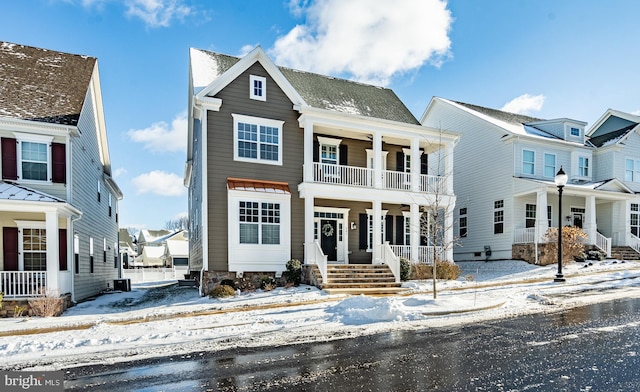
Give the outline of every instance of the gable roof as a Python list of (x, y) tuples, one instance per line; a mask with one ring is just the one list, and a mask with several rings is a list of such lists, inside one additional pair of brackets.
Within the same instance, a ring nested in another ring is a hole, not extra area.
[(71, 54), (5, 42), (0, 42), (0, 116), (33, 121), (66, 125), (77, 125), (85, 98), (97, 60), (92, 57)]
[(58, 198), (21, 185), (0, 181), (0, 200), (9, 200), (32, 201), (54, 203), (67, 203), (63, 200)]
[(614, 131), (598, 136), (590, 138), (589, 141), (596, 147), (603, 147), (621, 142), (628, 135), (639, 125), (637, 124), (630, 124), (630, 125)]
[(236, 57), (204, 50), (191, 48), (190, 52), (191, 62), (191, 88), (194, 94), (200, 96), (207, 95), (211, 97), (257, 61), (261, 63), (292, 101), (294, 105), (306, 106), (326, 110), (418, 125), (418, 121), (392, 90), (385, 88), (283, 67), (276, 66), (266, 54), (262, 48), (258, 46), (243, 58)]

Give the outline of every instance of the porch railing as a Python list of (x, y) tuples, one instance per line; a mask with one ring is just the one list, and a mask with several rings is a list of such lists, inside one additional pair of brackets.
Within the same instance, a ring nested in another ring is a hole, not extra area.
[[(418, 246), (418, 260), (411, 260), (411, 246), (409, 245), (388, 245), (396, 256), (405, 258), (417, 263), (433, 264), (434, 248), (433, 246)], [(442, 259), (445, 249), (439, 246), (435, 248), (436, 256)]]
[(515, 229), (514, 232), (514, 243), (517, 244), (530, 243), (534, 243), (535, 241), (535, 228), (525, 228), (523, 229)]
[[(313, 178), (314, 182), (339, 185), (374, 188), (374, 170), (367, 168), (322, 163), (314, 163)], [(411, 191), (411, 174), (403, 172), (387, 170), (382, 170), (382, 189)], [(441, 176), (425, 175), (419, 175), (420, 192), (432, 193), (449, 194), (451, 190), (447, 190), (446, 178)]]
[(323, 252), (320, 244), (317, 240), (312, 243), (308, 244), (307, 255), (307, 259), (309, 263), (317, 265), (320, 271), (321, 277), (320, 284), (326, 283), (328, 258)]
[(596, 232), (596, 244), (594, 245), (600, 249), (605, 252), (607, 257), (611, 257), (611, 238), (608, 238), (599, 233)]
[(4, 293), (4, 298), (21, 298), (41, 295), (46, 292), (46, 271), (0, 271), (0, 291)]
[(636, 252), (640, 253), (640, 238), (635, 235), (631, 233), (628, 233), (629, 237), (629, 243), (628, 241), (629, 246), (633, 248)]
[(385, 242), (385, 243), (381, 245), (381, 260), (383, 264), (387, 264), (393, 273), (395, 278), (395, 283), (400, 283), (400, 257), (395, 254), (394, 253), (389, 244), (389, 242)]

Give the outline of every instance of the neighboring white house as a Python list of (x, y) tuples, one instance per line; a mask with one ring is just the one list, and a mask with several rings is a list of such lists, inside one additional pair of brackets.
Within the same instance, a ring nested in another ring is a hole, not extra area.
[(73, 300), (82, 300), (110, 287), (119, 276), (118, 251), (118, 202), (123, 196), (112, 177), (102, 100), (97, 58), (65, 53), (0, 41), (0, 156), (2, 176), (0, 183), (0, 223), (3, 233), (0, 243), (0, 289), (6, 298), (26, 298), (46, 292), (70, 295)]
[(441, 247), (451, 236), (452, 230), (445, 230), (442, 242), (431, 244), (422, 236), (419, 223), (425, 208), (446, 208), (456, 204), (450, 174), (453, 167), (453, 148), (458, 135), (422, 126), (391, 89), (276, 66), (261, 47), (257, 47), (242, 58), (196, 49), (190, 50), (189, 89), (189, 131), (185, 184), (189, 189), (190, 271), (203, 273), (202, 282), (217, 278), (221, 273), (282, 272), (290, 258), (302, 259), (307, 264), (319, 264), (321, 278), (326, 278), (326, 263), (353, 264), (397, 264), (400, 255), (427, 263), (434, 245), (442, 258), (452, 260), (451, 249)]
[(184, 238), (174, 239), (167, 239), (163, 258), (165, 267), (172, 267), (184, 274), (188, 271), (189, 244), (188, 239)]
[[(421, 119), (423, 125), (462, 134), (456, 149), (454, 164), (454, 191), (457, 197), (455, 220), (455, 235), (460, 246), (454, 248), (455, 260), (511, 259), (514, 255), (514, 245), (540, 243), (549, 227), (558, 227), (558, 190), (553, 179), (561, 166), (570, 178), (564, 189), (561, 221), (563, 226), (579, 226), (588, 234), (588, 243), (596, 246), (610, 254), (612, 246), (630, 245), (629, 216), (633, 205), (637, 207), (638, 199), (629, 182), (624, 181), (626, 159), (638, 159), (640, 170), (639, 137), (635, 131), (629, 137), (633, 145), (620, 143), (610, 147), (611, 142), (595, 144), (588, 138), (619, 130), (613, 126), (614, 119), (603, 118), (591, 131), (585, 132), (586, 123), (568, 118), (544, 120), (436, 97), (429, 104)], [(611, 168), (613, 154), (617, 157), (616, 165)]]

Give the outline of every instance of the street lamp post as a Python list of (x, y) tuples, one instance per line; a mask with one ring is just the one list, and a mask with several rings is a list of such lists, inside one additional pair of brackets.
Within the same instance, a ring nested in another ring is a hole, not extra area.
[(554, 280), (554, 282), (565, 282), (564, 276), (562, 272), (562, 195), (563, 189), (567, 182), (568, 177), (561, 166), (555, 177), (555, 184), (558, 188), (559, 196), (558, 219), (558, 256), (557, 260), (558, 264), (558, 271)]

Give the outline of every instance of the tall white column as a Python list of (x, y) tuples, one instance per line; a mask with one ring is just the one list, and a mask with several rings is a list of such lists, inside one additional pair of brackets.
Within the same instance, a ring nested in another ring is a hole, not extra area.
[(420, 161), (421, 163), (420, 156), (419, 143), (420, 139), (417, 137), (411, 138), (411, 188), (413, 192), (420, 192)]
[(382, 221), (381, 217), (382, 213), (382, 205), (381, 201), (373, 201), (373, 215), (372, 219), (373, 223), (372, 255), (372, 260), (373, 264), (381, 264), (381, 247), (382, 243), (381, 239), (382, 235)]
[(411, 252), (410, 257), (412, 262), (417, 262), (419, 257), (420, 235), (420, 209), (418, 204), (412, 203), (410, 206), (410, 236)]
[(304, 155), (303, 178), (303, 182), (312, 182), (314, 170), (313, 165), (313, 125), (311, 122), (307, 121), (304, 126)]
[(453, 194), (453, 164), (454, 160), (453, 156), (454, 148), (453, 143), (447, 143), (445, 149), (445, 156), (444, 158), (445, 162), (444, 173), (437, 173), (444, 175), (446, 179), (446, 189), (448, 194)]
[(373, 135), (373, 150), (374, 182), (374, 187), (378, 189), (382, 187), (382, 136), (380, 132), (375, 132)]
[(548, 221), (549, 218), (547, 214), (548, 209), (547, 208), (548, 203), (547, 196), (547, 188), (537, 190), (536, 213), (536, 242), (542, 242), (549, 227)]
[(314, 240), (314, 197), (307, 196), (304, 200), (304, 206), (305, 210), (304, 219), (304, 226), (305, 232), (304, 236), (305, 240), (304, 246), (305, 252), (305, 259), (304, 261), (307, 265), (310, 261), (308, 255), (310, 255)]
[(59, 268), (59, 239), (58, 216), (57, 211), (45, 212), (46, 248), (46, 287), (48, 291), (60, 291), (58, 276)]
[(453, 254), (453, 248), (454, 244), (453, 240), (454, 220), (454, 213), (455, 205), (444, 206), (445, 219), (444, 226), (444, 246), (446, 246), (446, 252), (444, 256), (444, 260), (452, 262), (454, 261)]
[(590, 195), (585, 197), (585, 220), (583, 223), (583, 230), (588, 234), (588, 240), (590, 244), (595, 244), (596, 242), (597, 225), (596, 222), (596, 199), (594, 195)]

